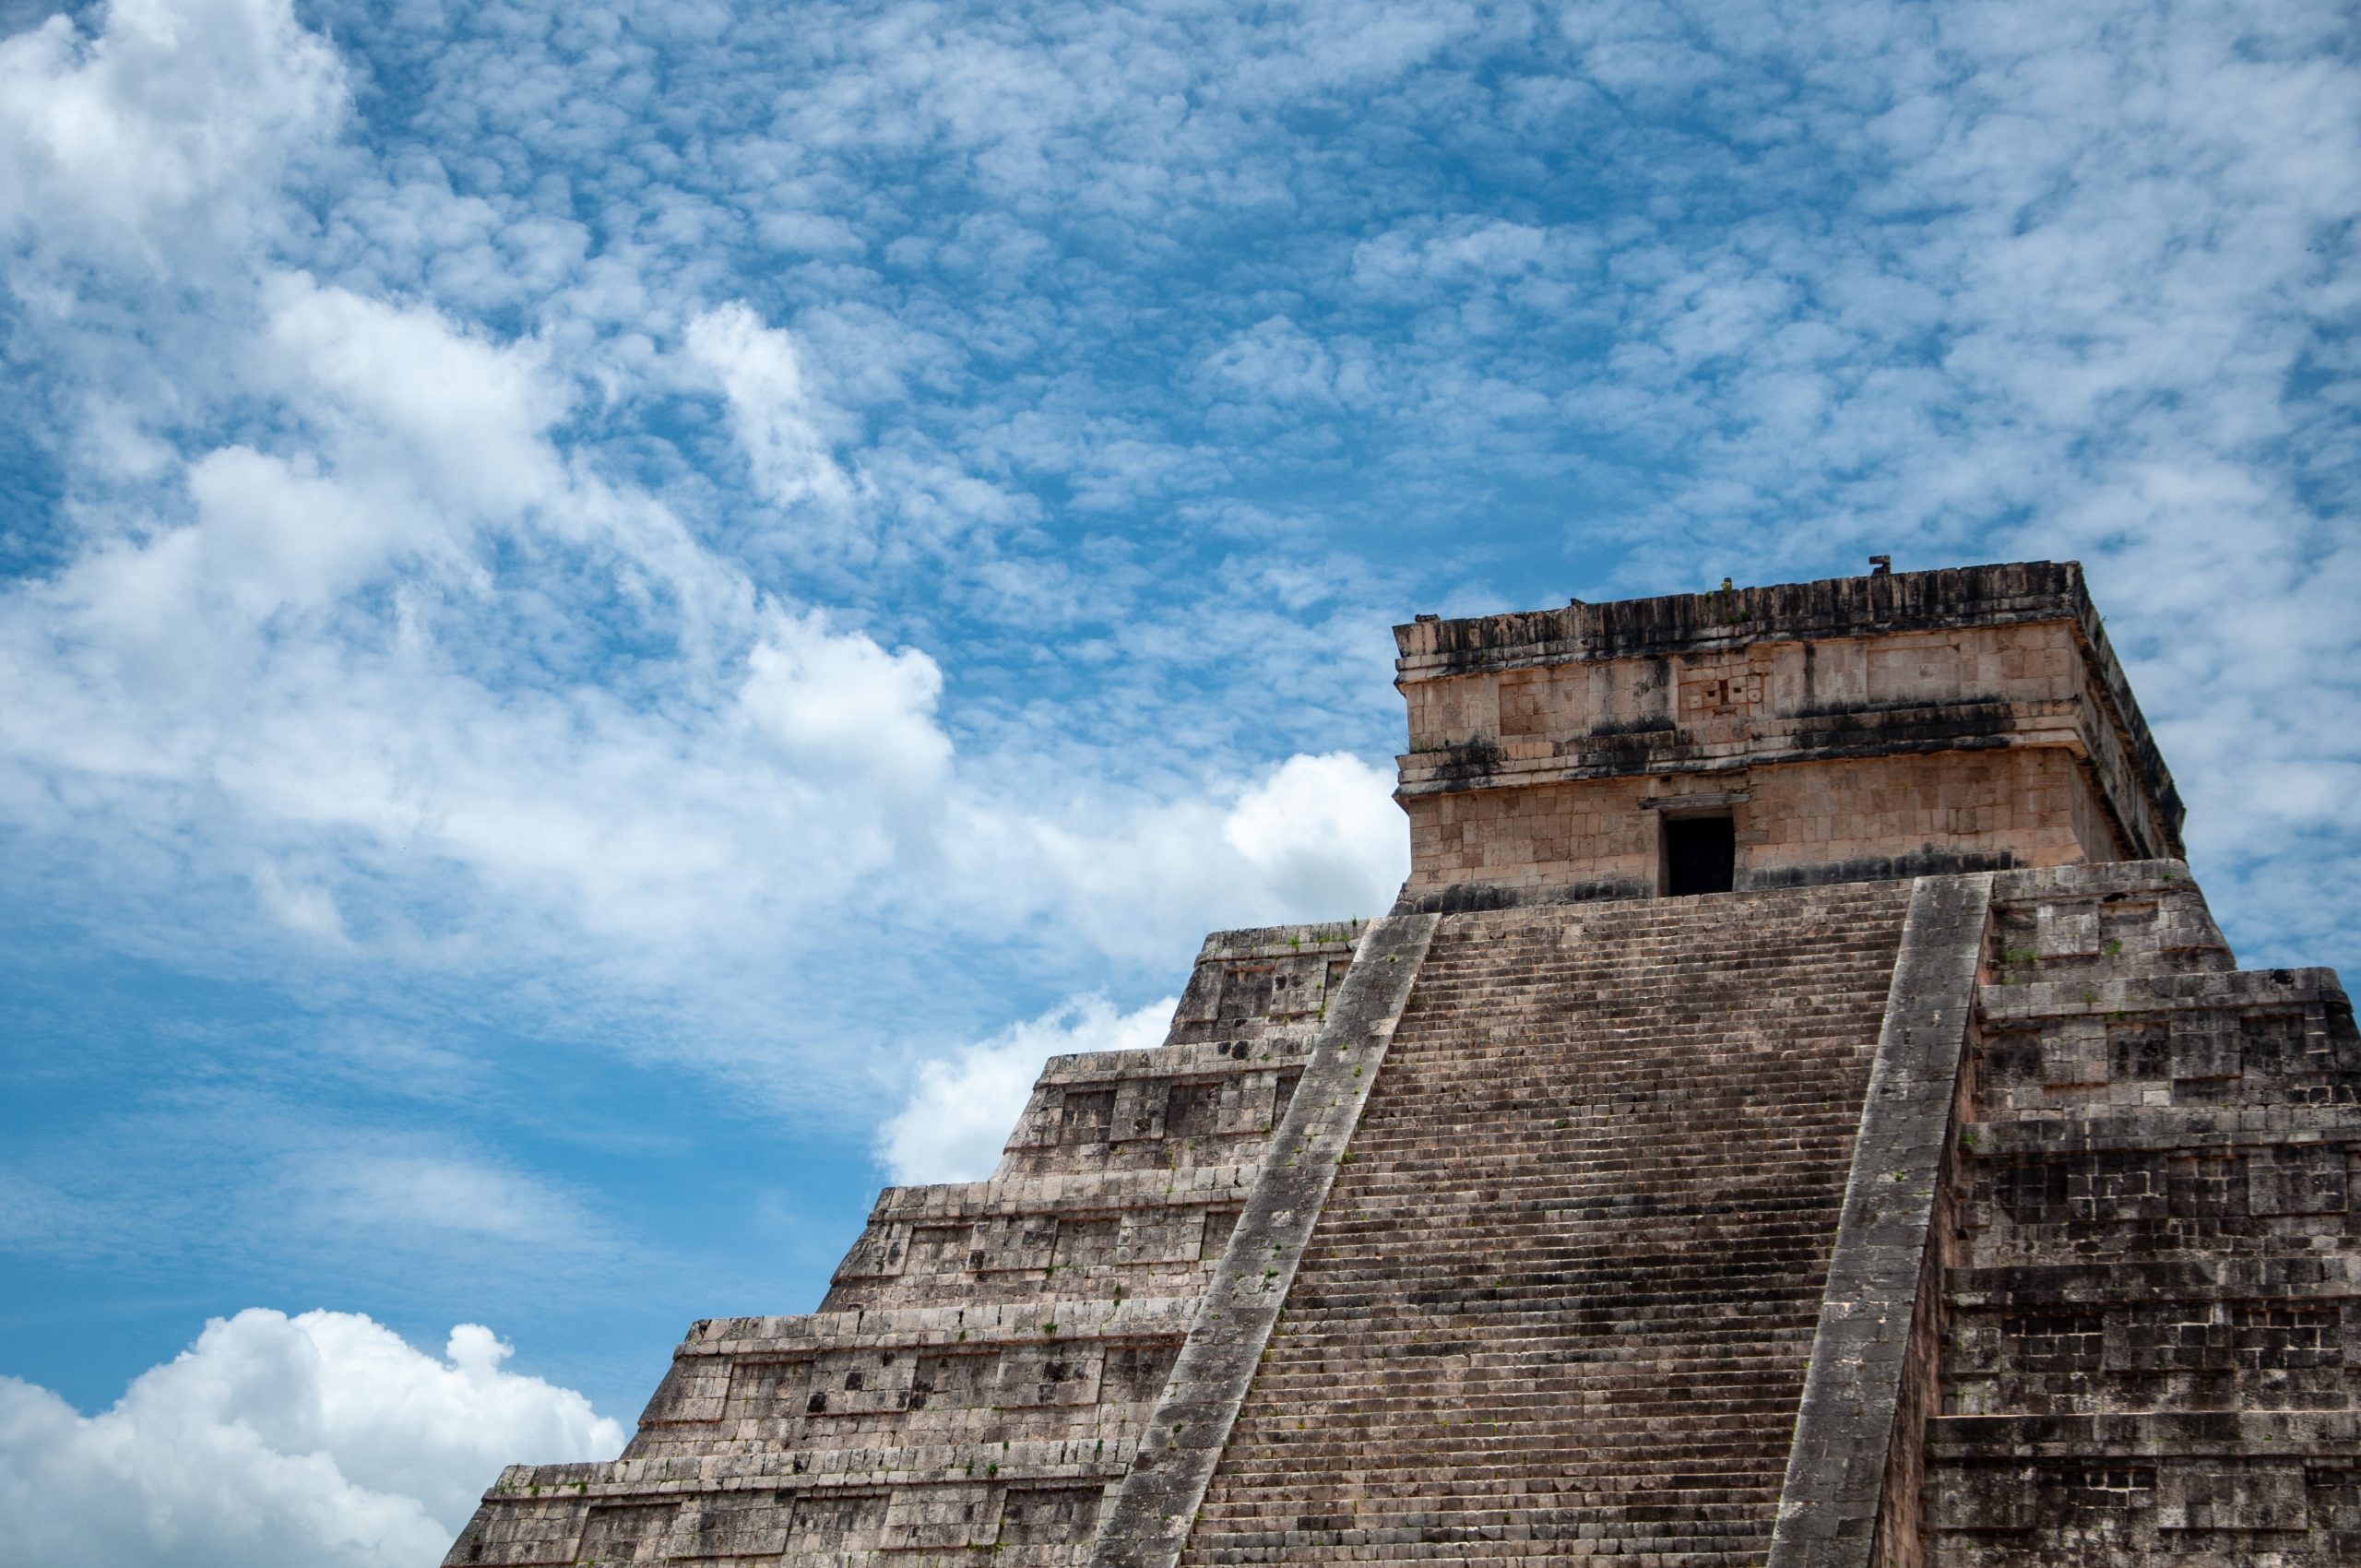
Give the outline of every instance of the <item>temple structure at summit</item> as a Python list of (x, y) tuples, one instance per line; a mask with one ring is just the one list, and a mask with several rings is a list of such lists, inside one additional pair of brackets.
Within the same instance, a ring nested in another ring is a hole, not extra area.
[(2361, 1036), (2330, 970), (2238, 970), (2180, 856), (2181, 805), (2073, 564), (2031, 563), (1740, 589), (1398, 626), (1412, 873), (1393, 912), (1372, 921), (1220, 932), (1208, 938), (1161, 1048), (1050, 1060), (989, 1181), (884, 1191), (817, 1312), (694, 1324), (620, 1460), (507, 1469), (448, 1556), (449, 1564), (1125, 1565), (1502, 1562), (2028, 1567), (2361, 1563)]

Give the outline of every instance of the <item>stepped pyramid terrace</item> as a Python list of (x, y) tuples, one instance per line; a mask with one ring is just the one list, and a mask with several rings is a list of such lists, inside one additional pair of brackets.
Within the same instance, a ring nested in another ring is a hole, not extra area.
[(2181, 806), (2074, 564), (2035, 563), (1858, 577), (1397, 626), (1410, 742), (1399, 776), (1413, 870), (1392, 913), (1369, 922), (1216, 932), (1206, 940), (1161, 1048), (1050, 1060), (989, 1181), (884, 1191), (815, 1313), (694, 1324), (619, 1460), (508, 1468), (449, 1554), (449, 1564), (676, 1563), (727, 1568), (1622, 1562), (1660, 1566), (2361, 1563), (2361, 1038), (2332, 971), (2238, 969), (2180, 855)]

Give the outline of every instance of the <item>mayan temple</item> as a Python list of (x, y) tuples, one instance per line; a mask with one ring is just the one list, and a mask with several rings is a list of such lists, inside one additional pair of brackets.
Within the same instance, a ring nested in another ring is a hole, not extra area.
[(1131, 1565), (1615, 1560), (1637, 1564), (2313, 1565), (2361, 1563), (2360, 1039), (2331, 970), (2239, 971), (2180, 856), (2180, 803), (2073, 564), (2030, 563), (1685, 595), (1396, 627), (1409, 739), (1399, 774), (1414, 866), (1393, 913), (1368, 922), (1219, 932), (1207, 939), (1161, 1048), (1050, 1061), (991, 1180), (884, 1192), (816, 1313), (696, 1323), (620, 1460), (507, 1469), (447, 1558), (449, 1564)]

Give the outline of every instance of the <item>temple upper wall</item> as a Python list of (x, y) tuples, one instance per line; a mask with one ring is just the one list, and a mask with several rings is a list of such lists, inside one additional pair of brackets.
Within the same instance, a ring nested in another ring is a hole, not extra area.
[(2181, 805), (2074, 564), (2041, 562), (1837, 579), (1449, 621), (1424, 617), (1395, 631), (1411, 738), (1396, 792), (1412, 824), (1411, 907), (1445, 908), (1697, 892), (1695, 854), (1729, 856), (1720, 885), (1736, 890), (1952, 872), (2178, 856)]

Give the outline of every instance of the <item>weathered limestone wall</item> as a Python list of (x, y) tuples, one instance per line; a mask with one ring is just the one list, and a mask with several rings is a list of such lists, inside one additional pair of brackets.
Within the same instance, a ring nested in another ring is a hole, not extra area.
[(2184, 866), (2153, 863), (2019, 873), (1995, 878), (1995, 917), (1973, 1045), (1972, 1107), (1952, 1177), (1964, 1210), (1944, 1277), (1941, 1412), (1928, 1423), (1928, 1562), (1955, 1568), (2120, 1567), (2171, 1562), (2310, 1568), (2361, 1562), (2361, 1042), (2336, 976), (2322, 968), (2237, 972)]
[(1403, 897), (1405, 908), (1451, 909), (1657, 896), (1661, 886), (1661, 818), (1699, 809), (1727, 812), (1735, 819), (1738, 891), (2122, 859), (2125, 851), (2085, 768), (2065, 747), (1762, 765), (1709, 775), (1621, 778), (1409, 797), (1403, 802), (1412, 823), (1412, 873)]
[(1448, 909), (1657, 894), (1660, 822), (1665, 814), (1726, 810), (1738, 819), (1741, 889), (2177, 854), (2180, 804), (2072, 564), (2036, 563), (1738, 590), (1397, 627), (1397, 680), (1410, 708), (1398, 798), (1412, 820), (1413, 870), (1401, 908)]
[[(1475, 735), (1491, 736), (1501, 751), (1494, 774), (1542, 770), (1569, 762), (1590, 767), (1655, 762), (1677, 742), (1681, 758), (1708, 763), (1748, 754), (1766, 741), (1797, 748), (1832, 746), (1847, 730), (1872, 734), (1870, 727), (1829, 722), (1867, 714), (1944, 709), (1970, 701), (2042, 705), (2076, 703), (2085, 696), (2076, 629), (2058, 605), (2059, 619), (2026, 624), (1968, 624), (1867, 636), (1857, 626), (1813, 640), (1761, 640), (1732, 593), (1732, 632), (1750, 638), (1729, 646), (1627, 652), (1599, 659), (1489, 668), (1406, 681), (1414, 776), (1448, 765), (1440, 754)], [(1571, 754), (1563, 743), (1575, 736), (1589, 742)], [(2047, 716), (2071, 722), (2070, 707)], [(1422, 666), (1405, 657), (1405, 676)]]

